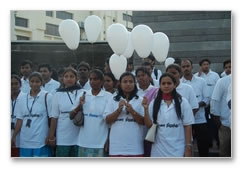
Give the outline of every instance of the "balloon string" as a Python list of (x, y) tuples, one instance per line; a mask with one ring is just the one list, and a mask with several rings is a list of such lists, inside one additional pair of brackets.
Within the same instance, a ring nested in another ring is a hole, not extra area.
[(94, 61), (94, 53), (93, 42), (92, 45), (92, 64), (93, 70), (95, 66)]

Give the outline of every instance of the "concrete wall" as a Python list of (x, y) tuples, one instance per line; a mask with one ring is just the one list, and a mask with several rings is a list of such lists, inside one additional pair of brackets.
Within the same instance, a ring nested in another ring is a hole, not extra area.
[[(147, 25), (155, 32), (164, 32), (169, 37), (170, 41), (170, 47), (168, 57), (178, 58), (182, 59), (185, 58), (189, 58), (193, 61), (194, 65), (194, 73), (199, 69), (198, 62), (203, 58), (209, 58), (212, 62), (211, 66), (214, 71), (219, 72), (223, 72), (222, 64), (224, 60), (231, 58), (231, 11), (133, 11), (133, 18), (134, 28), (136, 25), (143, 24)], [(164, 71), (164, 63), (160, 64), (159, 65), (158, 61), (156, 67)], [(137, 55), (134, 60), (137, 65), (142, 61)]]

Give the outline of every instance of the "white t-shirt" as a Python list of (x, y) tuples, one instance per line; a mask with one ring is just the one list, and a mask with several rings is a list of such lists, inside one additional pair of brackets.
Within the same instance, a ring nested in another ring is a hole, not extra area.
[[(22, 119), (23, 121), (22, 126), (20, 132), (20, 148), (40, 148), (44, 146), (45, 144), (45, 140), (48, 134), (48, 115), (46, 110), (45, 101), (45, 94), (46, 92), (41, 90), (35, 98), (31, 96), (29, 92), (21, 97), (20, 104), (23, 106), (20, 106), (18, 110), (16, 108), (16, 115), (17, 119)], [(48, 112), (51, 112), (51, 105), (52, 95), (48, 93), (47, 98), (47, 106)], [(30, 121), (31, 120), (30, 126), (29, 128), (26, 121)], [(32, 108), (32, 112), (30, 114), (30, 112)]]
[[(181, 78), (181, 82), (190, 85), (193, 89), (196, 95), (197, 101), (198, 103), (202, 101), (206, 103), (207, 106), (209, 103), (209, 93), (208, 88), (206, 84), (206, 81), (203, 79), (194, 75), (193, 76), (191, 80), (187, 80), (183, 77)], [(206, 123), (205, 111), (204, 107), (200, 107), (198, 111), (196, 112), (195, 117), (195, 124), (199, 124)]]
[[(126, 114), (125, 105), (122, 111), (115, 122), (111, 124), (110, 137), (110, 145), (109, 154), (112, 155), (139, 155), (144, 154), (144, 150), (143, 143), (144, 139), (143, 134), (143, 125), (138, 124), (133, 118), (131, 114)], [(134, 96), (134, 98), (128, 102), (131, 104), (134, 110), (142, 116), (144, 116), (144, 109), (141, 103), (142, 103), (142, 99), (140, 96), (137, 100)], [(112, 98), (110, 98), (108, 104), (106, 104), (104, 119), (108, 115), (113, 113), (119, 106), (119, 101), (116, 101)]]
[(229, 127), (230, 127), (229, 117), (230, 115), (230, 110), (228, 107), (228, 105), (226, 99), (228, 92), (228, 88), (231, 82), (231, 75), (221, 78), (218, 82), (217, 82), (214, 90), (212, 96), (212, 102), (216, 101), (217, 102), (217, 106), (215, 106), (216, 104), (211, 103), (211, 113), (217, 116), (220, 116), (220, 118), (222, 125)]
[(21, 91), (25, 93), (31, 92), (30, 91), (29, 79), (24, 80), (24, 77), (22, 77), (21, 80)]
[(206, 82), (208, 87), (209, 93), (210, 98), (211, 98), (213, 91), (217, 81), (220, 79), (219, 75), (217, 73), (210, 70), (206, 75), (203, 71), (200, 76), (198, 76), (198, 73), (194, 74), (197, 76), (203, 78)]
[(56, 81), (57, 80), (50, 79), (50, 81), (40, 88), (48, 92), (49, 93), (55, 94), (54, 93), (56, 92), (56, 88), (57, 90), (60, 86), (60, 82)]
[[(16, 99), (16, 100), (11, 101), (11, 123), (15, 124), (14, 125), (15, 128), (16, 126), (17, 119), (16, 117), (16, 113), (23, 105), (21, 104), (21, 100), (26, 99), (26, 94), (21, 91)], [(20, 139), (19, 134), (17, 134), (16, 139), (16, 147), (19, 147), (20, 143)], [(11, 138), (13, 135), (14, 129), (11, 129)], [(22, 98), (23, 97), (25, 98)]]
[(80, 127), (78, 127), (74, 125), (72, 120), (70, 120), (69, 114), (72, 110), (72, 107), (78, 97), (79, 94), (83, 92), (82, 88), (79, 90), (75, 90), (71, 92), (56, 92), (53, 97), (52, 106), (52, 111), (50, 116), (57, 119), (56, 138), (56, 144), (59, 145), (63, 145), (68, 146), (77, 144), (77, 139)]
[[(101, 90), (97, 96), (94, 96), (91, 91), (92, 89), (87, 91), (85, 98), (85, 104), (83, 105), (84, 117), (84, 126), (80, 127), (80, 132), (79, 130), (77, 145), (81, 147), (90, 148), (104, 148), (104, 145), (107, 139), (108, 133), (108, 126), (105, 121), (103, 117), (103, 115), (105, 111), (105, 105), (107, 104), (108, 100), (108, 99), (112, 97), (112, 94), (103, 90)], [(82, 92), (77, 98), (73, 107), (73, 109), (77, 107), (79, 104), (79, 99), (83, 94)]]
[(176, 91), (183, 97), (186, 98), (192, 108), (193, 109), (197, 109), (199, 106), (197, 101), (196, 96), (193, 89), (190, 85), (183, 83), (179, 82), (181, 83), (176, 87)]
[(147, 89), (143, 90), (144, 89), (139, 88), (139, 85), (137, 85), (138, 90), (137, 95), (143, 98), (146, 93), (152, 88), (154, 88), (154, 86), (150, 84)]
[[(157, 131), (155, 139), (155, 141), (152, 145), (151, 153), (151, 157), (183, 157), (185, 148), (185, 137), (184, 126), (186, 126), (190, 125), (194, 123), (194, 118), (193, 113), (191, 107), (186, 99), (182, 97), (181, 107), (181, 111), (182, 119), (178, 119), (175, 108), (175, 104), (173, 100), (169, 107), (162, 99), (158, 114), (157, 121), (158, 126), (157, 127)], [(153, 110), (154, 100), (149, 104), (149, 110), (150, 118), (153, 122)]]

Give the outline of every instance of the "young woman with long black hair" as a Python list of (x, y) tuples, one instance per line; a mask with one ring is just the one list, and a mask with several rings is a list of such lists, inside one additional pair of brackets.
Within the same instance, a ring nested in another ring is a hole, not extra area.
[(164, 73), (160, 78), (160, 88), (158, 92), (157, 97), (149, 104), (147, 99), (145, 96), (143, 101), (144, 111), (144, 120), (145, 124), (149, 129), (153, 123), (157, 125), (157, 131), (155, 141), (152, 146), (151, 157), (175, 157), (192, 156), (191, 131), (191, 126), (194, 121), (192, 110), (187, 100), (179, 95), (175, 90), (176, 86), (176, 79), (172, 75), (168, 73)]
[(52, 96), (51, 94), (46, 95), (46, 91), (40, 89), (43, 82), (41, 74), (37, 72), (34, 72), (29, 76), (30, 90), (28, 93), (21, 97), (20, 102), (21, 106), (17, 109), (15, 108), (17, 112), (16, 113), (17, 123), (13, 135), (12, 140), (12, 144), (16, 144), (16, 137), (19, 132), (20, 134), (20, 157), (46, 157), (51, 156), (51, 152), (49, 147), (47, 146), (45, 141), (47, 137), (48, 133), (48, 117), (51, 110), (51, 104), (50, 104)]
[(118, 88), (118, 94), (114, 97), (110, 98), (105, 110), (105, 117), (106, 123), (111, 125), (110, 136), (109, 156), (113, 157), (142, 157), (144, 153), (143, 146), (143, 136), (144, 112), (141, 104), (143, 99), (137, 95), (137, 89), (135, 81), (135, 78), (133, 74), (129, 72), (124, 72), (121, 76), (119, 80), (120, 84)]

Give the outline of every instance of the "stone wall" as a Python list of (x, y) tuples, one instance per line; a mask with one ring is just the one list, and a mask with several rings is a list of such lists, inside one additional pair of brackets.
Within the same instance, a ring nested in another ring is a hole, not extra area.
[[(207, 58), (211, 60), (212, 64), (211, 66), (214, 71), (218, 72), (222, 72), (223, 68), (222, 64), (224, 60), (231, 58), (231, 11), (133, 11), (133, 18), (134, 28), (136, 25), (143, 24), (147, 25), (155, 32), (163, 32), (169, 37), (170, 41), (170, 47), (168, 56), (170, 57), (183, 59), (184, 58), (189, 58), (193, 61), (194, 65), (194, 72), (198, 70), (199, 67), (198, 62), (203, 58)], [(142, 60), (136, 55), (134, 59), (135, 65), (139, 65)], [(164, 63), (160, 63), (156, 62), (156, 67), (164, 71)]]

